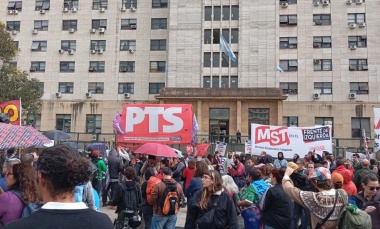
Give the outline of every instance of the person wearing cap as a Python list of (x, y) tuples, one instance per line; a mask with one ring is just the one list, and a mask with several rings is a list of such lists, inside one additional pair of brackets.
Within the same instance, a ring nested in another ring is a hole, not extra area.
[(145, 161), (140, 171), (141, 176), (145, 176), (144, 175), (146, 171), (148, 167), (149, 169), (149, 167), (153, 169), (156, 174), (158, 173), (159, 169), (159, 168), (157, 170), (157, 166), (159, 167), (159, 164), (157, 165), (156, 160), (156, 156), (150, 155), (148, 155), (148, 160)]
[(99, 150), (95, 150), (93, 151), (92, 151), (91, 155), (90, 155), (92, 163), (96, 165), (98, 170), (98, 178), (93, 180), (93, 185), (94, 189), (98, 192), (99, 196), (102, 196), (102, 183), (104, 176), (104, 175), (107, 171), (107, 167), (105, 163), (100, 157), (100, 152)]
[(136, 158), (134, 155), (130, 155), (129, 157), (130, 159), (129, 166), (133, 168), (134, 168), (134, 169), (138, 178), (139, 177), (141, 176), (140, 171), (142, 166), (139, 162), (138, 164)]
[(345, 167), (344, 159), (337, 159), (336, 161), (336, 165), (337, 167), (332, 174), (338, 173), (339, 174), (343, 177), (343, 184), (342, 189), (346, 191), (349, 195), (353, 195), (357, 193), (357, 189), (353, 181), (352, 182), (353, 176), (353, 172)]
[(331, 179), (334, 185), (334, 188), (337, 189), (342, 189), (344, 180), (343, 176), (340, 174), (335, 172), (331, 174)]
[[(348, 197), (345, 191), (341, 189), (337, 190), (333, 189), (333, 183), (331, 179), (331, 175), (329, 170), (323, 167), (315, 168), (309, 177), (313, 186), (315, 186), (318, 192), (302, 191), (294, 186), (292, 180), (291, 182), (290, 176), (295, 171), (291, 168), (287, 166), (282, 182), (284, 190), (289, 196), (293, 200), (303, 207), (305, 207), (310, 210), (311, 214), (311, 220), (312, 228), (316, 228), (316, 225), (320, 222), (333, 210), (332, 214), (327, 221), (323, 224), (323, 228), (336, 228), (339, 221), (339, 216), (341, 211), (344, 206), (344, 202), (347, 202)], [(338, 197), (337, 202), (336, 199), (336, 194)], [(335, 201), (336, 203), (335, 210), (334, 205)]]

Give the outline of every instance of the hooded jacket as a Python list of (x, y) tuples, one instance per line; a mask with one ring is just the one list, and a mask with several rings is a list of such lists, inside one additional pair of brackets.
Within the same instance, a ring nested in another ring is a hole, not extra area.
[[(278, 153), (278, 159), (275, 159), (274, 163), (273, 163), (275, 168), (277, 168), (286, 167), (288, 162), (286, 161), (288, 160), (284, 159), (283, 153)], [(280, 155), (280, 154), (282, 154), (281, 158)]]
[(352, 179), (353, 179), (353, 173), (352, 171), (345, 168), (344, 165), (339, 165), (334, 171), (334, 173), (338, 173), (341, 174), (344, 179), (342, 189), (343, 189), (350, 195), (354, 195), (357, 193), (357, 189)]
[(117, 179), (119, 178), (120, 164), (120, 159), (117, 157), (115, 149), (112, 149), (110, 152), (108, 158), (107, 156), (108, 163), (108, 167), (109, 171), (110, 179)]
[(174, 183), (177, 187), (178, 202), (180, 204), (183, 193), (183, 191), (181, 187), (175, 180), (171, 178), (172, 179), (165, 179), (161, 182), (157, 184), (154, 191), (152, 192), (151, 197), (151, 201), (153, 205), (153, 215), (156, 216), (166, 216), (162, 213), (162, 209), (159, 202), (160, 202), (160, 199), (164, 192), (167, 185), (174, 185)]
[(124, 199), (124, 191), (127, 190), (135, 190), (138, 197), (137, 202), (137, 210), (141, 211), (142, 200), (141, 193), (141, 189), (139, 184), (135, 181), (126, 181), (128, 182), (119, 183), (116, 189), (114, 197), (110, 202), (110, 205), (114, 206), (117, 205), (117, 209), (116, 209), (115, 213), (118, 213), (126, 209), (129, 206), (126, 206)]

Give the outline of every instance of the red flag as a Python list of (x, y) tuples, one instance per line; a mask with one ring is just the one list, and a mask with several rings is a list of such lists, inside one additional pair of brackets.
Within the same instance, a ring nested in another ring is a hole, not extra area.
[(0, 113), (6, 113), (9, 115), (10, 119), (10, 124), (15, 125), (20, 125), (21, 115), (21, 107), (20, 100), (12, 100), (14, 101), (1, 102), (0, 105)]
[(196, 155), (197, 157), (200, 156), (202, 157), (207, 155), (207, 151), (210, 145), (211, 144), (197, 144), (195, 147)]

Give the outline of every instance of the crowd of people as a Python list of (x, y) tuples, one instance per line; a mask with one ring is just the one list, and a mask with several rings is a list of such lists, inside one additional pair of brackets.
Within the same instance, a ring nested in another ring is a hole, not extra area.
[[(320, 155), (311, 151), (302, 158), (296, 153), (291, 160), (286, 160), (280, 151), (275, 159), (264, 151), (257, 157), (243, 154), (239, 155), (229, 151), (226, 158), (222, 160), (218, 151), (203, 158), (196, 158), (185, 153), (173, 158), (158, 157), (150, 155), (139, 154), (121, 147), (113, 149), (106, 153), (90, 148), (86, 154), (80, 154), (68, 146), (56, 145), (37, 153), (24, 153), (17, 155), (14, 149), (7, 150), (2, 157), (2, 177), (0, 181), (0, 228), (117, 228), (138, 228), (144, 221), (145, 229), (174, 229), (177, 221), (177, 215), (181, 208), (187, 208), (185, 229), (239, 228), (239, 221), (242, 220), (246, 229), (281, 229), (336, 228), (341, 219), (341, 213), (350, 203), (354, 211), (362, 210), (368, 214), (373, 228), (380, 228), (380, 194), (378, 162), (374, 160), (363, 159), (357, 154), (347, 160), (339, 155), (336, 159), (328, 152), (324, 152)], [(116, 206), (117, 219), (113, 223), (108, 216), (99, 212), (102, 206)]]

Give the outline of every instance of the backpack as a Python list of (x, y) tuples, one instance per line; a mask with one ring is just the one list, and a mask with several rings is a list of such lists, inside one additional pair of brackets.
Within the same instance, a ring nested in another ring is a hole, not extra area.
[(12, 193), (16, 195), (19, 199), (21, 199), (25, 206), (22, 213), (22, 218), (26, 218), (27, 217), (33, 213), (39, 210), (40, 210), (43, 205), (43, 203), (41, 202), (37, 204), (32, 202), (26, 205), (26, 204), (20, 192), (13, 190), (11, 190)]
[(151, 176), (147, 182), (146, 195), (147, 202), (149, 205), (153, 205), (151, 200), (152, 198), (152, 196), (151, 196), (157, 185), (157, 184), (161, 182), (162, 181), (158, 178), (154, 176)]
[(343, 197), (343, 202), (344, 206), (341, 211), (339, 217), (338, 229), (365, 229), (372, 228), (372, 221), (370, 215), (369, 215), (364, 211), (354, 207), (355, 206), (348, 205), (348, 203), (347, 199)]
[[(124, 205), (127, 209), (135, 211), (140, 211), (141, 207), (141, 191), (140, 187), (138, 183), (136, 183), (134, 187), (130, 188), (123, 187), (123, 194), (122, 192), (123, 200), (125, 205)], [(125, 185), (120, 184), (120, 185), (124, 186)]]
[(99, 178), (99, 174), (97, 165), (93, 162), (91, 161), (89, 164), (90, 170), (93, 175), (92, 182), (94, 183), (95, 180), (95, 184), (97, 182)]
[(178, 213), (179, 207), (179, 196), (177, 192), (177, 183), (173, 184), (167, 184), (164, 182), (163, 182), (165, 185), (166, 186), (164, 191), (162, 195), (159, 200), (159, 206), (161, 207), (162, 211), (162, 213), (166, 216), (170, 215), (174, 215)]

